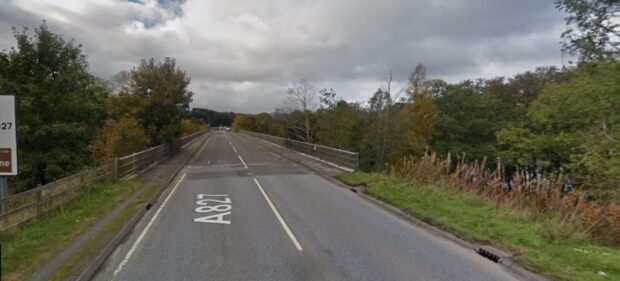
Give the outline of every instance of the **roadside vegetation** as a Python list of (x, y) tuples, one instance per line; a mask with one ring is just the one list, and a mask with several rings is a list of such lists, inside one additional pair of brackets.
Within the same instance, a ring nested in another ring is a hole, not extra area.
[(128, 197), (142, 185), (138, 180), (129, 180), (112, 183), (103, 183), (94, 185), (76, 199), (54, 211), (50, 212), (14, 229), (0, 232), (0, 240), (2, 244), (2, 266), (3, 280), (23, 280), (27, 278), (33, 273), (56, 253), (61, 250), (119, 203)]
[(339, 175), (339, 179), (348, 185), (365, 186), (368, 194), (387, 202), (431, 224), (454, 233), (470, 241), (492, 245), (513, 254), (512, 259), (529, 268), (539, 272), (555, 280), (620, 280), (620, 252), (617, 248), (603, 245), (580, 226), (580, 224), (570, 220), (564, 220), (561, 215), (541, 215), (540, 210), (529, 209), (527, 206), (508, 208), (502, 203), (482, 198), (474, 191), (464, 192), (447, 184), (419, 184), (401, 175), (357, 172)]
[(59, 268), (49, 280), (66, 280), (74, 274), (76, 269), (83, 269), (84, 261), (94, 259), (100, 254), (102, 245), (103, 247), (102, 239), (110, 238), (110, 236), (118, 233), (134, 216), (151, 198), (161, 187), (159, 184), (150, 184), (145, 190), (118, 215), (111, 220), (103, 229), (89, 240), (87, 244), (80, 249), (79, 252), (72, 257)]

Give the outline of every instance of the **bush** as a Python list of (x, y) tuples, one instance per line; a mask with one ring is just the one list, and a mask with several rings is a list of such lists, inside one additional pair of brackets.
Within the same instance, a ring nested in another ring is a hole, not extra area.
[(180, 124), (182, 132), (182, 136), (186, 136), (202, 130), (208, 129), (208, 124), (201, 124), (202, 122), (197, 121), (189, 119), (183, 119)]
[(116, 157), (121, 157), (145, 149), (149, 143), (149, 139), (136, 119), (129, 117), (124, 117), (117, 120), (111, 119), (107, 120), (103, 128), (98, 133), (96, 137), (93, 141), (90, 146), (94, 159), (99, 163), (105, 163)]

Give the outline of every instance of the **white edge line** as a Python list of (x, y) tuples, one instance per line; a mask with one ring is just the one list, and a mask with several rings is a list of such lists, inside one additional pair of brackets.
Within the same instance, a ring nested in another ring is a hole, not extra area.
[(212, 138), (208, 138), (202, 146), (198, 152), (198, 153), (195, 154), (194, 159), (194, 160), (198, 159), (198, 157), (202, 152), (211, 139)]
[(183, 180), (186, 174), (183, 174), (179, 181), (177, 183), (165, 199), (154, 215), (148, 223), (137, 239), (132, 246), (114, 272), (113, 276), (115, 276), (121, 271), (133, 254), (154, 222), (157, 218), (161, 211), (177, 188)]
[(246, 170), (247, 168), (248, 170), (248, 167), (245, 162), (239, 154), (238, 157), (242, 163)]
[(297, 239), (288, 226), (281, 216), (280, 214), (273, 204), (268, 196), (265, 192), (260, 184), (255, 177), (253, 179), (255, 183), (258, 187), (264, 197), (279, 221), (298, 251), (302, 251), (303, 249)]

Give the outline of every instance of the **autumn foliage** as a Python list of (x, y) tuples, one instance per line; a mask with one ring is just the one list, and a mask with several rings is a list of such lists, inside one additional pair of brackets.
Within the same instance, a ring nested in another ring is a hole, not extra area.
[(149, 142), (149, 138), (144, 132), (136, 119), (129, 117), (123, 117), (118, 120), (108, 119), (102, 129), (100, 130), (90, 146), (94, 159), (99, 163), (105, 163), (114, 158), (128, 155), (146, 148)]

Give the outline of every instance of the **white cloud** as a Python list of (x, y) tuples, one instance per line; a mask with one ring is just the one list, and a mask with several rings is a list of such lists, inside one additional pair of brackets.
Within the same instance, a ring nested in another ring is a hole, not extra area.
[(561, 14), (554, 9), (552, 2), (535, 0), (521, 1), (493, 0), (453, 1), (391, 0), (339, 0), (295, 1), (207, 0), (167, 1), (148, 0), (141, 3), (126, 1), (87, 0), (57, 1), (27, 0), (0, 0), (0, 49), (7, 49), (14, 45), (10, 26), (36, 27), (45, 18), (52, 30), (83, 44), (94, 74), (107, 78), (114, 73), (134, 66), (143, 58), (176, 57), (178, 64), (192, 76), (192, 89), (195, 93), (194, 105), (220, 110), (231, 110), (247, 112), (270, 111), (279, 105), (287, 83), (306, 76), (319, 88), (332, 88), (349, 100), (365, 101), (392, 70), (397, 83), (403, 84), (412, 68), (418, 63), (425, 63), (431, 77), (457, 81), (461, 79), (510, 75), (542, 65), (562, 63), (558, 42), (563, 23)]

